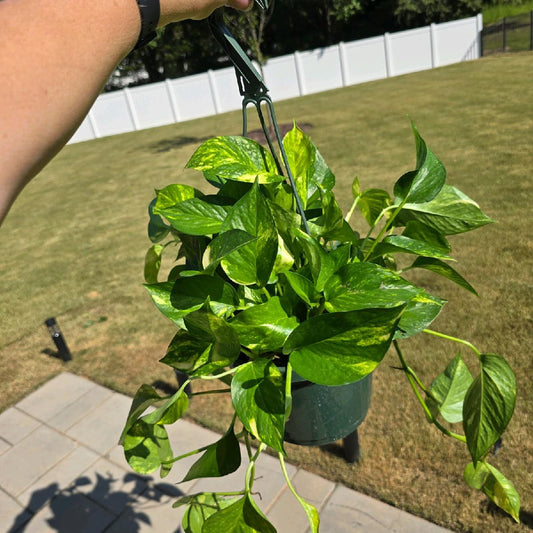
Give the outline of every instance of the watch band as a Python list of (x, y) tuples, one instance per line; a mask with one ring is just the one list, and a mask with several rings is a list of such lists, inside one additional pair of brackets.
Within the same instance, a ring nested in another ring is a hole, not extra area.
[(137, 0), (137, 2), (140, 14), (141, 24), (141, 28), (139, 38), (134, 48), (137, 49), (145, 45), (153, 39), (156, 35), (156, 29), (159, 22), (160, 14), (160, 5), (159, 0)]

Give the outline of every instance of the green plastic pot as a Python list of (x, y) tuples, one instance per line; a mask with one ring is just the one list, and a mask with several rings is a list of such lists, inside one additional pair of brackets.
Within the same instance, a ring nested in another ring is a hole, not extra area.
[(292, 408), (290, 416), (285, 425), (285, 440), (291, 443), (308, 446), (318, 446), (332, 443), (353, 433), (364, 420), (370, 405), (372, 385), (372, 373), (359, 381), (345, 385), (333, 386), (317, 385), (302, 378), (297, 373), (293, 372), (292, 377)]

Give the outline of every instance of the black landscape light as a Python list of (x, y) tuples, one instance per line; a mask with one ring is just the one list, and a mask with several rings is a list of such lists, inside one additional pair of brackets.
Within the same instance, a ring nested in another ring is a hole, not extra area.
[(71, 354), (64, 339), (61, 331), (54, 317), (52, 317), (45, 320), (45, 324), (49, 331), (51, 337), (58, 351), (58, 356), (65, 361), (70, 361), (72, 358)]

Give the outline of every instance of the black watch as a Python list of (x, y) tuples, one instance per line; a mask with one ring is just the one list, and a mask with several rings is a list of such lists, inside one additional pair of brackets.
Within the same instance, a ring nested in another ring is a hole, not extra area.
[(139, 38), (134, 48), (137, 49), (145, 45), (156, 37), (156, 30), (160, 17), (160, 5), (159, 0), (137, 0), (137, 2), (140, 14), (141, 24), (141, 28)]

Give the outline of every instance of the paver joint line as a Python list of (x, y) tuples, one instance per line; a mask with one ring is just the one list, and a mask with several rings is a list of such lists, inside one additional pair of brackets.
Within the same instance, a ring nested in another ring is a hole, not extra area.
[(318, 510), (319, 514), (322, 511), (330, 500), (338, 485), (336, 482), (331, 488), (329, 492), (320, 506)]

